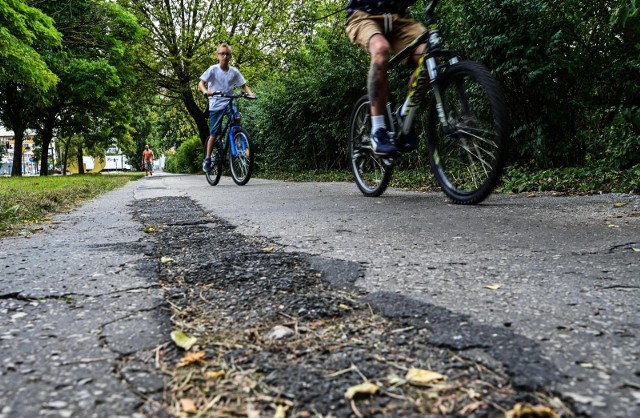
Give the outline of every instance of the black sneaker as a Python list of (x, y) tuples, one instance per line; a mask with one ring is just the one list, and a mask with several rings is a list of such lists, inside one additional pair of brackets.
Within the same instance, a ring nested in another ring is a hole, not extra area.
[(388, 155), (396, 153), (398, 150), (394, 143), (389, 140), (388, 134), (385, 128), (380, 128), (373, 134), (371, 138), (372, 148), (373, 152), (378, 155)]

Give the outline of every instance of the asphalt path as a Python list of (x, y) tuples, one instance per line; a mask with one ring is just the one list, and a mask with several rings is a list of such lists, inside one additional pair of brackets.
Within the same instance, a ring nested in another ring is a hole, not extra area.
[(209, 186), (203, 176), (154, 175), (131, 183), (59, 218), (38, 235), (0, 240), (0, 418), (27, 416), (133, 416), (140, 411), (152, 415), (162, 391), (162, 374), (154, 368), (154, 348), (167, 342), (168, 319), (151, 261), (145, 258), (144, 237), (139, 223), (131, 220), (134, 206), (152, 203), (155, 197), (178, 196), (192, 199), (213, 215), (236, 225), (238, 233), (267, 237), (287, 251), (303, 252), (363, 266), (364, 274), (355, 282), (386, 315), (407, 315), (412, 305), (432, 309), (430, 342), (454, 349), (509, 374), (519, 386), (552, 391), (571, 402), (582, 417), (640, 417), (640, 303), (640, 200), (637, 196), (613, 195), (562, 197), (548, 195), (494, 195), (481, 205), (467, 207), (448, 204), (443, 194), (406, 192), (390, 189), (380, 198), (365, 198), (352, 183), (291, 183), (254, 179), (241, 188), (225, 176), (217, 187)]
[[(381, 198), (364, 198), (353, 183), (293, 183), (254, 179), (241, 188), (224, 176), (218, 187), (210, 187), (202, 176), (167, 176), (137, 182), (136, 199), (170, 195), (190, 197), (212, 213), (236, 225), (241, 234), (267, 236), (287, 249), (360, 264), (365, 268), (365, 275), (355, 284), (383, 303), (387, 299), (386, 314), (402, 311), (405, 300), (418, 300), (457, 319), (435, 328), (431, 341), (474, 355), (511, 373), (516, 382), (534, 387), (542, 385), (574, 403), (579, 413), (595, 417), (639, 417), (640, 409), (640, 198), (626, 195), (556, 196), (549, 194), (494, 195), (481, 205), (468, 207), (449, 204), (443, 194), (408, 192), (390, 189)], [(534, 357), (542, 359), (529, 369), (527, 359)], [(513, 341), (504, 341), (505, 328)]]

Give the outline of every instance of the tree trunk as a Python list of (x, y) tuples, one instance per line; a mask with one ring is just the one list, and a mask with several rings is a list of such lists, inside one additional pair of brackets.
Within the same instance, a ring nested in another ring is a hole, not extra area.
[(71, 140), (72, 139), (68, 138), (64, 145), (65, 145), (64, 149), (63, 164), (63, 172), (62, 174), (66, 176), (67, 175), (67, 171), (68, 153)]
[(18, 127), (12, 123), (12, 128), (14, 132), (14, 151), (12, 171), (11, 176), (22, 176), (23, 156), (23, 152), (22, 150), (24, 138), (24, 128)]
[(6, 122), (10, 125), (6, 127), (14, 131), (14, 152), (11, 176), (22, 176), (23, 152), (22, 150), (24, 138), (24, 133), (27, 127), (21, 112), (24, 106), (24, 98), (18, 91), (18, 86), (14, 84), (7, 84), (2, 86), (2, 92), (4, 96), (0, 102), (7, 118)]
[(48, 160), (49, 152), (48, 154), (49, 147), (52, 141), (53, 135), (53, 130), (55, 122), (55, 116), (58, 112), (53, 108), (48, 108), (48, 114), (44, 121), (44, 125), (41, 127), (42, 147), (42, 152), (40, 168), (40, 176), (48, 176)]
[(78, 143), (77, 152), (77, 153), (78, 174), (85, 174), (83, 160), (83, 156), (82, 145)]
[(183, 92), (183, 102), (189, 114), (195, 122), (197, 127), (199, 136), (201, 140), (204, 149), (209, 136), (208, 115), (208, 102), (204, 109), (197, 104), (191, 91)]

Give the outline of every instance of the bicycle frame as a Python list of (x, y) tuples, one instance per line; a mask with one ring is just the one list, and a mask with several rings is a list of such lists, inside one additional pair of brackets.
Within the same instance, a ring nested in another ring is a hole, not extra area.
[[(237, 156), (238, 151), (235, 145), (234, 138), (236, 131), (242, 127), (240, 121), (240, 112), (234, 102), (236, 96), (220, 96), (223, 97), (229, 97), (230, 101), (225, 112), (227, 119), (221, 134), (221, 140), (220, 145), (222, 149), (221, 155), (224, 160), (227, 151), (230, 147), (233, 158)], [(243, 141), (242, 146), (242, 152), (246, 152), (246, 145)]]
[[(399, 127), (402, 134), (409, 134), (419, 106), (424, 98), (428, 79), (430, 88), (434, 95), (439, 118), (444, 127), (449, 127), (443, 107), (440, 91), (438, 84), (439, 67), (438, 58), (443, 57), (448, 58), (449, 64), (452, 65), (458, 62), (457, 52), (451, 50), (443, 49), (437, 20), (432, 14), (439, 0), (433, 0), (427, 7), (425, 11), (425, 22), (426, 30), (408, 45), (392, 57), (389, 62), (389, 69), (393, 68), (398, 64), (408, 58), (422, 44), (426, 44), (426, 48), (420, 59), (414, 74), (414, 80), (407, 95), (408, 101), (408, 111), (402, 122), (399, 118), (394, 118), (390, 103), (387, 103), (387, 115), (394, 125)], [(396, 136), (396, 132), (391, 132), (391, 136)]]

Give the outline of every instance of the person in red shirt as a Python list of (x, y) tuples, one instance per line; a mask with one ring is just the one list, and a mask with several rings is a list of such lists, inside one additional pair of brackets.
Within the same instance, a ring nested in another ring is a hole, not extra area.
[(142, 163), (146, 173), (145, 175), (148, 176), (154, 175), (153, 174), (152, 170), (153, 166), (153, 162), (154, 154), (152, 150), (150, 149), (149, 145), (145, 145), (145, 148), (142, 154)]

